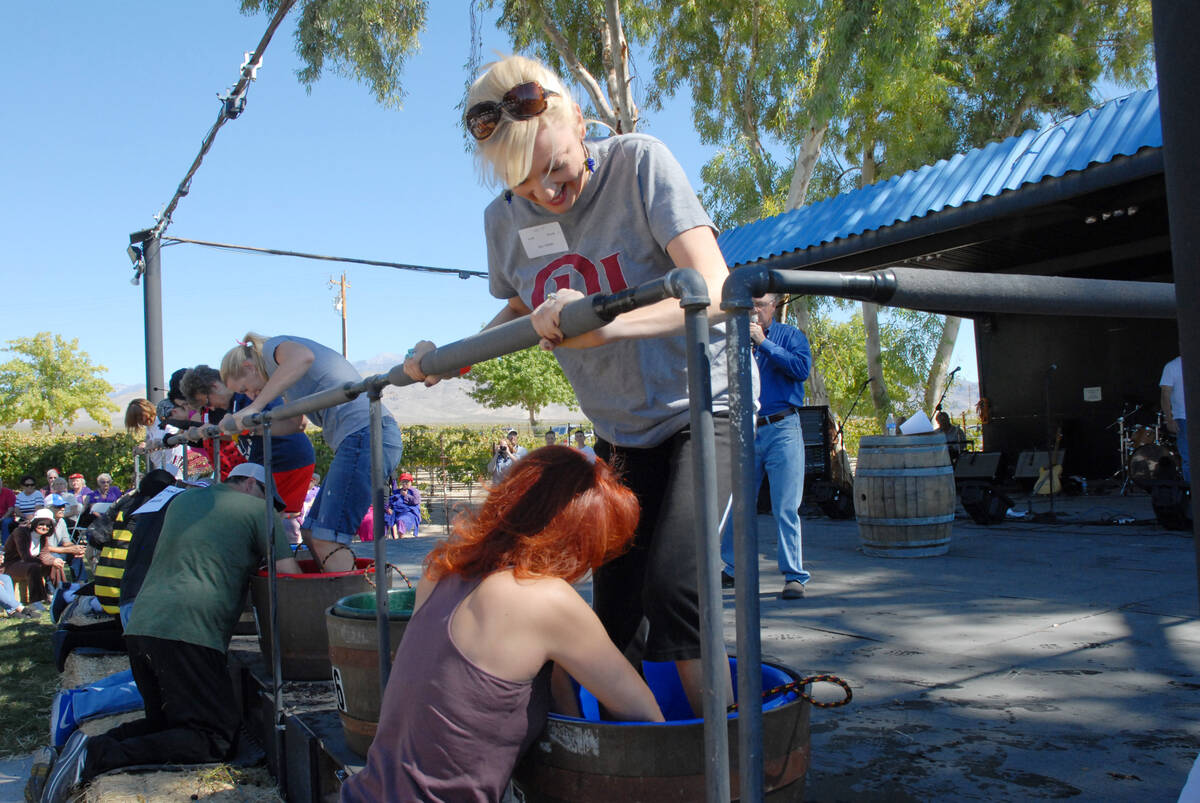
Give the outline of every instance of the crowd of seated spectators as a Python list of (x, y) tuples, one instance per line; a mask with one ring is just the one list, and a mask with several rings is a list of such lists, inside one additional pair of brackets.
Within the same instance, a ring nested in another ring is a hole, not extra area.
[(111, 475), (103, 473), (96, 477), (96, 490), (89, 488), (83, 473), (73, 473), (64, 478), (56, 468), (45, 471), (45, 485), (40, 487), (34, 474), (24, 474), (15, 488), (7, 488), (0, 478), (0, 586), (0, 616), (33, 615), (45, 610), (44, 604), (57, 588), (73, 579), (82, 580), (86, 572), (85, 561), (84, 529), (94, 515), (122, 496), (121, 489), (113, 483)]

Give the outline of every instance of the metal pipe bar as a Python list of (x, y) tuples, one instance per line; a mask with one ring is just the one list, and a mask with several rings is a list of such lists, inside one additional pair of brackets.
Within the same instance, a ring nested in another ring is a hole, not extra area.
[(735, 566), (736, 647), (738, 660), (738, 759), (741, 801), (762, 800), (764, 792), (763, 720), (761, 706), (753, 704), (762, 697), (760, 615), (758, 594), (759, 576), (757, 545), (755, 450), (755, 403), (749, 329), (749, 308), (732, 308), (722, 305), (728, 311), (727, 326), (728, 342), (732, 483)]
[(376, 587), (376, 615), (378, 634), (378, 660), (380, 675), (380, 700), (382, 700), (387, 684), (390, 671), (390, 608), (388, 596), (389, 588), (385, 543), (385, 517), (383, 495), (385, 472), (383, 448), (383, 418), (381, 398), (382, 388), (373, 388), (369, 395), (370, 459)]
[(265, 514), (267, 546), (266, 550), (267, 558), (269, 613), (272, 653), (273, 713), (272, 744), (277, 772), (277, 780), (281, 788), (281, 796), (287, 800), (284, 742), (284, 724), (282, 716), (282, 646), (280, 638), (278, 595), (278, 582), (276, 562), (279, 558), (275, 553), (274, 525), (275, 517), (274, 503), (275, 489), (273, 474), (270, 467), (273, 458), (270, 433), (271, 423), (269, 419), (263, 423), (263, 442)]
[[(536, 345), (541, 340), (526, 316), (440, 347), (424, 355), (420, 364), (423, 371), (430, 375), (455, 374), (471, 365)], [(672, 297), (672, 290), (688, 287), (687, 273), (692, 273), (692, 269), (676, 269), (659, 279), (615, 294), (590, 296), (570, 303), (561, 312), (560, 327), (568, 338), (600, 328), (621, 313)], [(309, 395), (246, 419), (247, 426), (256, 426), (269, 419), (277, 420), (307, 414), (349, 401), (376, 386), (405, 386), (414, 383), (403, 371), (403, 364), (398, 364), (385, 373)], [(227, 417), (212, 431), (208, 426), (192, 428), (190, 437), (211, 437), (215, 434), (234, 432), (232, 417)], [(172, 436), (167, 442), (178, 443), (190, 436)]]
[[(1197, 4), (1155, 0), (1152, 4), (1154, 37), (1160, 96), (1167, 203), (1173, 272), (1180, 312), (1178, 327), (1180, 354), (1182, 358), (1184, 396), (1193, 400), (1193, 414), (1186, 416), (1184, 431), (1193, 453), (1200, 441), (1200, 415), (1195, 412), (1200, 393), (1200, 317), (1196, 311), (1196, 300), (1200, 295), (1200, 193), (1197, 187), (1200, 176), (1200, 165), (1194, 153), (1196, 139), (1200, 132), (1200, 113), (1193, 99), (1193, 82), (1200, 63), (1200, 53), (1192, 40), (1200, 19), (1200, 9)], [(1200, 517), (1193, 516), (1193, 533), (1196, 568), (1200, 573)], [(1200, 478), (1192, 458), (1191, 463), (1191, 499), (1200, 499)]]
[(732, 272), (726, 283), (725, 299), (734, 300), (730, 293), (742, 294), (737, 299), (739, 306), (753, 285), (755, 293), (777, 291), (841, 297), (943, 314), (1004, 313), (1114, 317), (1175, 318), (1177, 310), (1174, 284), (1022, 275), (1003, 275), (898, 267), (860, 273), (842, 273), (748, 267)]
[(725, 690), (729, 671), (723, 631), (723, 612), (719, 576), (721, 570), (718, 514), (715, 435), (712, 406), (711, 363), (709, 348), (708, 295), (703, 280), (695, 273), (699, 287), (681, 287), (681, 304), (684, 308), (694, 493), (699, 508), (696, 519), (697, 562), (703, 684), (703, 710), (706, 765), (705, 770), (707, 800), (713, 803), (727, 803), (730, 799), (730, 769)]

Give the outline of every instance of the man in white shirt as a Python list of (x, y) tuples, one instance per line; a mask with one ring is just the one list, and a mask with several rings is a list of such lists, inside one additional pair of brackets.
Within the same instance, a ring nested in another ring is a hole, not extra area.
[(1190, 483), (1190, 468), (1186, 426), (1186, 414), (1181, 357), (1176, 357), (1165, 365), (1160, 381), (1161, 399), (1161, 408), (1167, 430), (1176, 436), (1181, 465), (1181, 472), (1185, 481)]

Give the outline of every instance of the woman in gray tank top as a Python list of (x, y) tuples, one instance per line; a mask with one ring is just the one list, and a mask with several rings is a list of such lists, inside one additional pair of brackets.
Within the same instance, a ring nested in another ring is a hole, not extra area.
[(570, 585), (630, 545), (640, 509), (634, 494), (619, 483), (603, 461), (592, 462), (568, 446), (540, 448), (514, 464), (504, 481), (492, 490), (478, 515), (457, 520), (452, 537), (429, 553), (418, 589), (415, 611), (399, 647), (382, 705), (379, 726), (364, 770), (343, 783), (342, 802), (388, 800), (499, 800), (518, 760), (544, 727), (553, 686), (556, 711), (579, 716), (569, 678), (589, 689), (616, 719), (662, 722), (662, 714), (649, 688), (612, 642), (594, 612)]

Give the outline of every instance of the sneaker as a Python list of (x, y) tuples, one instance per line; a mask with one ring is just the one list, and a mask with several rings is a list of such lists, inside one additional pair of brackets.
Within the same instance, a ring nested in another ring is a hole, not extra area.
[(779, 598), (786, 600), (799, 599), (805, 598), (805, 592), (804, 585), (798, 581), (787, 581), (784, 586)]
[(40, 800), (49, 774), (55, 762), (56, 754), (52, 747), (43, 747), (34, 753), (34, 760), (31, 768), (30, 775), (24, 790), (24, 803), (36, 803)]
[(86, 756), (86, 747), (88, 736), (82, 731), (77, 730), (68, 740), (48, 776), (41, 798), (41, 803), (66, 803), (74, 787), (81, 782), (83, 766)]
[(50, 736), (51, 744), (56, 748), (61, 748), (78, 726), (73, 710), (72, 702), (75, 690), (60, 690), (53, 699), (50, 715)]
[(724, 571), (721, 571), (721, 587), (725, 589), (735, 588), (735, 577)]

